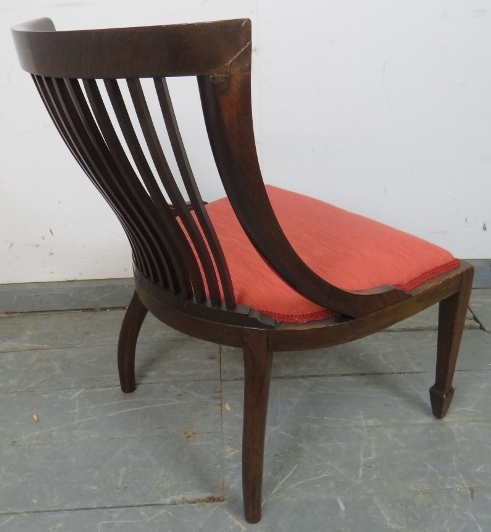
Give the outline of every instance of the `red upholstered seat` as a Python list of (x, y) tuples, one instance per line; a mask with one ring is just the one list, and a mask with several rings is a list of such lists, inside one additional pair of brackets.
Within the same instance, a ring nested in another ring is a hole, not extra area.
[[(457, 267), (459, 263), (448, 251), (419, 238), (372, 220), (309, 197), (268, 185), (267, 192), (276, 215), (283, 230), (294, 249), (310, 268), (329, 283), (346, 290), (363, 290), (385, 285), (392, 285), (408, 291), (429, 279)], [(230, 270), (237, 302), (252, 307), (281, 322), (301, 322), (324, 319), (337, 314), (306, 299), (289, 287), (264, 261), (253, 247), (240, 225), (227, 198), (223, 198), (207, 204), (207, 209), (221, 243)]]

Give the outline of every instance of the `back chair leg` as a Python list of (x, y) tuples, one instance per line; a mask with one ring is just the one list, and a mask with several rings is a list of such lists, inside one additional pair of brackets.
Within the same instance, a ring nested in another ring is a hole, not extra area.
[(269, 349), (268, 332), (262, 331), (245, 329), (243, 333), (244, 343), (243, 347), (245, 376), (244, 393), (244, 407), (242, 453), (242, 477), (244, 512), (246, 521), (253, 524), (259, 522), (261, 518), (262, 486), (265, 433), (270, 382), (273, 353)]
[(118, 368), (121, 388), (124, 393), (130, 393), (134, 391), (136, 387), (135, 382), (135, 355), (136, 345), (140, 329), (148, 311), (143, 304), (135, 291), (124, 317), (120, 332), (118, 344)]
[(459, 292), (441, 301), (439, 305), (439, 316), (436, 373), (435, 383), (430, 389), (430, 397), (433, 415), (440, 419), (446, 415), (454, 394), (452, 383), (467, 311), (472, 286), (473, 268), (462, 272), (462, 284)]

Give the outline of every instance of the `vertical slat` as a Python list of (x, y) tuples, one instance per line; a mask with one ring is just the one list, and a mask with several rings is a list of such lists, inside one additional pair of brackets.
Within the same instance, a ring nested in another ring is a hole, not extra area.
[[(137, 219), (141, 225), (141, 238), (142, 246), (145, 250), (147, 260), (151, 266), (153, 274), (150, 280), (163, 286), (167, 284), (172, 291), (179, 291), (180, 287), (172, 268), (171, 262), (164, 249), (158, 225), (158, 217), (152, 204), (148, 199), (146, 192), (137, 178), (131, 180), (131, 176), (125, 174), (118, 165), (115, 152), (111, 149), (108, 149), (111, 155), (110, 160), (113, 164), (116, 170), (116, 181), (126, 193)], [(98, 92), (97, 86), (95, 80), (84, 80), (84, 82), (95, 87), (94, 92)], [(89, 99), (93, 98), (93, 94), (86, 87), (86, 92)], [(101, 107), (105, 109), (100, 97)], [(104, 144), (107, 144), (107, 139), (104, 137)], [(96, 110), (93, 115), (98, 116)], [(102, 129), (99, 131), (104, 136)]]
[[(97, 140), (89, 135), (84, 123), (77, 109), (76, 102), (80, 108), (80, 100), (85, 101), (79, 86), (79, 98), (73, 99), (76, 95), (68, 91), (69, 80), (54, 79), (53, 84), (57, 98), (66, 119), (66, 128), (70, 133), (76, 146), (84, 161), (99, 185), (104, 189), (111, 202), (115, 206), (128, 227), (135, 235), (134, 239), (138, 244), (138, 248), (141, 260), (145, 262), (147, 270), (152, 268), (140, 244), (143, 240), (142, 228), (138, 228), (137, 217), (128, 214), (128, 208), (129, 202), (111, 182), (108, 178), (116, 181), (109, 168), (104, 165), (100, 146), (106, 147), (102, 139)], [(153, 275), (157, 275), (156, 269)], [(72, 81), (78, 85), (77, 81)]]
[[(155, 207), (143, 188), (124, 152), (110, 119), (97, 86), (95, 80), (83, 80), (84, 86), (93, 112), (99, 127), (122, 177), (130, 188), (136, 195), (135, 199), (141, 202), (141, 208), (146, 212), (156, 211)], [(157, 226), (154, 229), (161, 242), (156, 242), (151, 232), (149, 234), (155, 247), (155, 252), (160, 254), (166, 250), (170, 258), (169, 270), (172, 264), (171, 275), (175, 286), (180, 288), (181, 297), (188, 300), (192, 295), (192, 291), (189, 277), (186, 271), (182, 266), (182, 260), (178, 252), (176, 254), (175, 246), (171, 247), (164, 227)]]
[(152, 158), (160, 178), (177, 214), (184, 226), (193, 245), (201, 265), (207, 283), (210, 300), (213, 306), (219, 306), (221, 302), (220, 292), (214, 266), (202, 235), (198, 228), (194, 218), (176, 183), (163, 152), (139, 79), (127, 79), (128, 86), (139, 122)]
[(202, 278), (197, 261), (189, 243), (181, 228), (177, 222), (155, 179), (138, 140), (118, 85), (117, 80), (110, 79), (104, 81), (113, 109), (133, 160), (154, 204), (165, 222), (165, 228), (168, 234), (169, 244), (173, 243), (172, 250), (178, 259), (180, 258), (179, 250), (181, 250), (184, 261), (180, 263), (182, 268), (186, 268), (191, 278), (195, 298), (200, 303), (206, 301), (206, 296)]
[[(117, 206), (118, 217), (121, 223), (128, 226), (138, 252), (136, 266), (140, 263), (150, 276), (149, 266), (146, 257), (150, 250), (144, 252), (141, 248), (145, 246), (145, 238), (143, 237), (144, 225), (140, 219), (140, 215), (124, 186), (124, 182), (118, 175), (118, 171), (104, 140), (95, 122), (79, 83), (77, 79), (64, 79), (67, 94), (63, 97), (64, 91), (60, 90), (60, 95), (66, 107), (73, 106), (71, 113), (74, 130), (78, 132), (82, 144), (89, 152), (88, 157), (92, 162), (99, 186), (104, 188), (106, 195), (111, 197), (109, 201)], [(167, 274), (167, 285), (169, 275)]]
[(134, 237), (109, 196), (107, 191), (100, 184), (84, 160), (75, 143), (60, 114), (60, 110), (56, 105), (53, 95), (48, 86), (53, 81), (39, 76), (33, 76), (34, 83), (58, 131), (74, 157), (92, 182), (110, 205), (121, 223), (129, 239), (134, 254), (140, 263), (143, 272), (149, 268), (142, 260), (138, 246)]
[(232, 309), (236, 306), (231, 277), (224, 254), (199, 192), (184, 146), (177, 122), (166, 80), (162, 78), (154, 78), (155, 87), (171, 144), (185, 187), (208, 244), (218, 271), (227, 308)]
[[(114, 197), (124, 218), (137, 234), (137, 242), (145, 248), (147, 239), (144, 235), (146, 231), (145, 227), (149, 224), (142, 220), (142, 213), (136, 208), (132, 193), (125, 184), (125, 180), (122, 178), (90, 111), (85, 97), (77, 80), (65, 79), (65, 85), (85, 132), (83, 136), (83, 142), (87, 147), (92, 146), (93, 156), (97, 160), (96, 168), (98, 175), (98, 179), (110, 192)], [(165, 283), (166, 287), (173, 289), (172, 280), (167, 263), (164, 263)], [(141, 253), (146, 261), (149, 250)]]

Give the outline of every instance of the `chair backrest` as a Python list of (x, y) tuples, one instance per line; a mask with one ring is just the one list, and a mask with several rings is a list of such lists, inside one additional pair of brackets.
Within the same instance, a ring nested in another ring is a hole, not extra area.
[[(228, 309), (235, 306), (233, 288), (225, 259), (198, 188), (182, 141), (165, 77), (197, 75), (202, 92), (206, 83), (223, 84), (230, 73), (250, 73), (250, 20), (235, 20), (187, 25), (58, 32), (50, 19), (40, 19), (12, 29), (22, 67), (31, 73), (39, 94), (65, 142), (82, 168), (116, 213), (131, 243), (135, 267), (151, 282), (187, 299), (194, 297), (197, 303), (205, 302), (208, 294), (212, 306), (219, 306), (224, 300)], [(140, 80), (152, 77), (170, 142), (189, 200), (187, 204), (171, 171), (160, 142)], [(127, 84), (136, 116), (158, 177), (152, 171), (130, 117), (118, 79)], [(113, 110), (109, 114), (96, 79), (102, 79)], [(113, 111), (132, 160), (127, 155), (110, 117)], [(168, 204), (156, 179), (158, 178), (173, 205)]]
[[(251, 22), (247, 19), (180, 25), (57, 32), (52, 21), (45, 18), (14, 26), (12, 33), (22, 68), (30, 72), (49, 113), (71, 152), (117, 215), (131, 243), (135, 268), (153, 284), (187, 300), (203, 303), (209, 299), (211, 306), (230, 310), (236, 307), (230, 275), (218, 240), (203, 203), (182, 142), (165, 78), (175, 76), (196, 76), (209, 140), (221, 180), (236, 215), (252, 244), (273, 269), (295, 290), (318, 304), (351, 316), (362, 316), (409, 297), (393, 287), (381, 287), (362, 294), (344, 291), (323, 280), (303, 262), (284, 235), (268, 199), (257, 157), (252, 118), (250, 73), (251, 57)], [(191, 206), (187, 206), (167, 162), (140, 82), (140, 78), (152, 78), (173, 151)], [(126, 83), (145, 143), (159, 179), (173, 205), (168, 205), (142, 148), (120, 89), (120, 83)], [(103, 80), (111, 106), (132, 160), (127, 155), (105, 105), (97, 80)]]

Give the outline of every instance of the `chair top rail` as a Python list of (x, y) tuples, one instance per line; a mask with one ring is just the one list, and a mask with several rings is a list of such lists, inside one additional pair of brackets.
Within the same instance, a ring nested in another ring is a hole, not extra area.
[(173, 25), (66, 31), (57, 31), (51, 19), (42, 18), (20, 24), (11, 28), (14, 41), (21, 67), (32, 74), (60, 78), (80, 78), (103, 79), (209, 75), (225, 75), (250, 71), (251, 51), (251, 20), (241, 19)]

